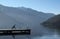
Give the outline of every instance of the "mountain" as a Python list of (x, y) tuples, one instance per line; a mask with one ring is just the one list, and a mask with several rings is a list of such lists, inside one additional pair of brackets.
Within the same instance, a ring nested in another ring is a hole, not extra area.
[[(22, 24), (25, 25), (21, 22), (18, 22), (14, 19), (7, 15), (1, 12), (0, 13), (0, 29), (4, 29), (2, 28), (7, 29), (11, 29), (14, 24)], [(17, 26), (18, 28), (18, 25)]]
[(58, 35), (60, 35), (60, 14), (55, 16), (54, 16), (41, 24), (44, 25), (46, 27), (50, 28), (51, 29), (55, 29), (53, 30), (57, 31)]
[(54, 16), (46, 21), (42, 23), (44, 25), (54, 29), (60, 29), (60, 14), (55, 16)]
[[(43, 12), (39, 12), (39, 11), (37, 11), (30, 8), (25, 8), (25, 7), (8, 7), (8, 6), (3, 6), (3, 5), (0, 5), (0, 10), (3, 13), (1, 17), (3, 16), (3, 14), (5, 14), (7, 18), (4, 18), (8, 23), (5, 22), (6, 25), (5, 26), (7, 26), (7, 24), (10, 25), (8, 27), (10, 27), (12, 24), (16, 24), (16, 27), (18, 27), (20, 29), (20, 28), (26, 29), (26, 28), (30, 28), (31, 29), (31, 34), (33, 36), (43, 35), (43, 34), (51, 34), (51, 33), (49, 33), (50, 31), (42, 26), (42, 25), (39, 24), (54, 16), (54, 14), (51, 13), (48, 13), (48, 14)], [(2, 22), (3, 20), (1, 20)], [(8, 22), (7, 20), (9, 20)], [(11, 21), (11, 20), (13, 20)], [(16, 20), (14, 21), (14, 20)], [(2, 24), (3, 25), (3, 23)], [(45, 31), (47, 31), (45, 32)], [(4, 16), (5, 17), (5, 16)], [(10, 22), (9, 21), (10, 21)], [(49, 31), (49, 32), (48, 32)]]
[(0, 12), (0, 29), (3, 28), (10, 28), (7, 26), (11, 26), (12, 28), (13, 24), (13, 23), (17, 23), (17, 21), (16, 21), (10, 17), (5, 14)]

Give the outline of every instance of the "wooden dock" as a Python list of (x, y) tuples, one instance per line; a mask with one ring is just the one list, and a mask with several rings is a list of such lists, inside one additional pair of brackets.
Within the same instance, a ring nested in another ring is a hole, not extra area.
[(30, 35), (31, 34), (31, 30), (29, 29), (22, 30), (10, 29), (0, 29), (0, 36), (5, 35)]

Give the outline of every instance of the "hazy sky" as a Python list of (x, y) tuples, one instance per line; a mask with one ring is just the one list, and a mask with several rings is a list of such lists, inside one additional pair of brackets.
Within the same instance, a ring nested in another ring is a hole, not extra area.
[(18, 7), (24, 6), (25, 7), (35, 9), (35, 10), (44, 12), (51, 13), (60, 14), (60, 0), (0, 0), (0, 4), (7, 6)]

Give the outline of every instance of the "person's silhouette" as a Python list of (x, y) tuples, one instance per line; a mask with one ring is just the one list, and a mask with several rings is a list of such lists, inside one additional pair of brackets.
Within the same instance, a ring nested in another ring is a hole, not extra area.
[(16, 29), (15, 25), (17, 24), (13, 25), (12, 29)]
[[(13, 25), (12, 29), (16, 29), (15, 25), (17, 24)], [(15, 39), (15, 35), (13, 35), (11, 36)]]

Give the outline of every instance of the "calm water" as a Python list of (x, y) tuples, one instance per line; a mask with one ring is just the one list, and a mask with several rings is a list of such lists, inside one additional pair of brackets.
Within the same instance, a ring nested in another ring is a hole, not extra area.
[[(35, 36), (35, 37), (32, 37), (32, 36), (31, 37), (28, 37), (28, 36), (15, 36), (15, 39), (60, 39), (60, 36), (57, 35), (56, 30), (50, 30), (49, 29), (42, 26), (35, 26), (34, 28), (32, 28), (32, 31), (34, 31), (33, 34), (35, 33), (35, 34), (39, 33), (40, 34), (40, 32), (43, 32), (47, 34), (48, 33), (48, 35), (44, 35), (41, 38), (40, 36)], [(12, 36), (0, 36), (0, 39), (13, 39), (13, 37)], [(35, 30), (35, 31), (34, 30)], [(55, 34), (54, 33), (55, 33)], [(50, 34), (51, 34), (51, 35)], [(53, 34), (53, 35), (52, 35)]]
[[(43, 37), (38, 36), (29, 38), (26, 36), (16, 36), (15, 39), (60, 39), (60, 36), (56, 35), (49, 35), (47, 36), (41, 36)], [(13, 37), (11, 36), (0, 36), (0, 39), (13, 39)]]
[(50, 35), (52, 36), (47, 36), (39, 37), (35, 37), (32, 39), (60, 39), (60, 36), (56, 35)]

